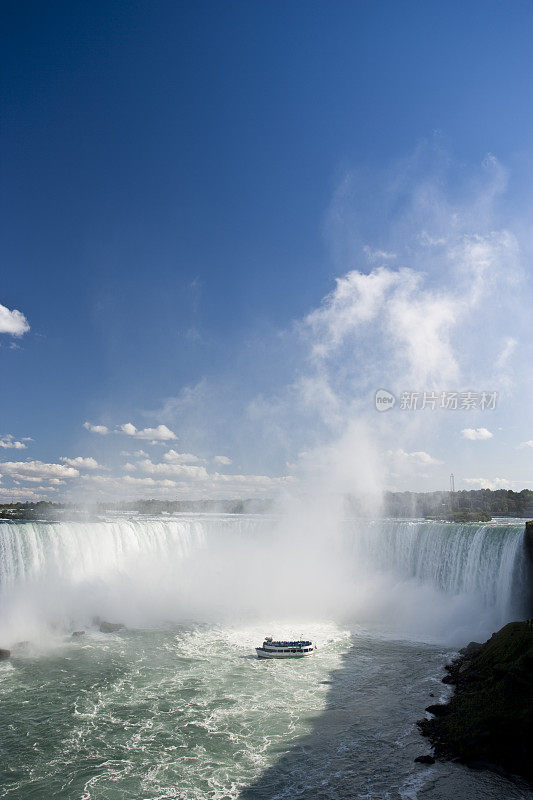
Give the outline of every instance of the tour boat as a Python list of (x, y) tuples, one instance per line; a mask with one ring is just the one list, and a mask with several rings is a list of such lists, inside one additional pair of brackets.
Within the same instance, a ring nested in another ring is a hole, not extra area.
[(262, 647), (256, 647), (257, 656), (260, 658), (268, 658), (272, 659), (279, 658), (302, 658), (312, 655), (316, 650), (316, 646), (313, 642), (301, 639), (297, 641), (274, 641), (272, 637), (265, 637)]

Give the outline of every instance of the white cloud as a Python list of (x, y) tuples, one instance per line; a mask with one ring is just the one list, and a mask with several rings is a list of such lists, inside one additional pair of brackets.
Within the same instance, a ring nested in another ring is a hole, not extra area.
[(119, 431), (127, 435), (140, 439), (151, 440), (154, 442), (173, 440), (177, 439), (176, 434), (165, 425), (161, 424), (153, 428), (137, 429), (132, 423), (128, 422), (119, 426)]
[(388, 451), (388, 455), (405, 462), (417, 465), (435, 465), (442, 464), (443, 462), (433, 457), (425, 451), (421, 451), (407, 452), (401, 449), (394, 451)]
[(213, 458), (213, 462), (222, 465), (229, 465), (232, 463), (232, 459), (226, 456), (222, 455), (218, 455)]
[(520, 447), (533, 447), (533, 440), (529, 440), (522, 443), (521, 443)]
[(51, 478), (63, 478), (78, 477), (79, 473), (78, 469), (63, 464), (51, 463), (47, 463), (36, 460), (37, 461), (13, 462), (0, 462), (0, 468), (2, 473), (25, 480), (29, 480)]
[(189, 453), (179, 453), (171, 448), (168, 452), (164, 454), (163, 459), (168, 462), (174, 463), (189, 464), (200, 463), (202, 459), (199, 458), (193, 454)]
[(370, 262), (393, 260), (397, 258), (397, 254), (393, 252), (389, 252), (382, 250), (378, 249), (374, 249), (367, 245), (363, 246), (363, 250), (367, 257)]
[(175, 496), (179, 494), (188, 498), (203, 496), (239, 497), (245, 494), (263, 493), (269, 490), (284, 486), (293, 479), (289, 476), (275, 478), (265, 475), (240, 475), (216, 473), (209, 473), (203, 465), (199, 465), (183, 463), (183, 458), (188, 458), (192, 454), (181, 454), (170, 450), (158, 464), (148, 458), (126, 463), (123, 468), (128, 474), (120, 478), (110, 478), (104, 483), (99, 476), (83, 475), (82, 479), (91, 483), (110, 496), (123, 494), (136, 487), (150, 489), (150, 496)]
[(305, 321), (318, 336), (320, 344), (316, 344), (314, 350), (316, 355), (324, 356), (341, 344), (347, 335), (352, 332), (363, 323), (371, 321), (383, 305), (386, 294), (398, 281), (399, 273), (380, 268), (366, 275), (355, 270), (336, 280), (336, 288), (325, 298), (320, 307), (309, 314)]
[(94, 458), (90, 457), (83, 457), (79, 456), (74, 458), (61, 457), (59, 460), (71, 466), (76, 468), (93, 470), (96, 469), (101, 468), (101, 466)]
[(404, 372), (404, 379), (415, 381), (414, 385), (427, 385), (435, 382), (454, 381), (457, 377), (458, 369), (450, 341), (451, 331), (461, 311), (461, 303), (455, 295), (423, 288), (423, 275), (406, 268), (396, 270), (380, 267), (367, 274), (354, 270), (336, 280), (336, 287), (325, 299), (320, 307), (307, 316), (305, 323), (314, 335), (313, 354), (319, 360), (328, 358), (348, 342), (354, 342), (365, 333), (362, 328), (372, 323), (374, 336), (381, 333), (382, 344)]
[(152, 478), (148, 477), (144, 478), (139, 478), (127, 475), (123, 479), (126, 484), (138, 486), (156, 486), (156, 481)]
[(424, 246), (431, 247), (439, 247), (445, 245), (447, 241), (447, 239), (443, 237), (439, 237), (435, 238), (430, 235), (425, 231), (422, 231), (418, 237), (418, 241)]
[[(167, 464), (155, 464), (153, 473), (143, 476), (125, 475), (121, 477), (106, 476), (95, 474), (84, 474), (79, 478), (84, 484), (86, 493), (101, 499), (106, 499), (150, 497), (164, 499), (196, 499), (204, 497), (216, 498), (238, 498), (244, 496), (254, 496), (267, 495), (274, 490), (285, 487), (295, 479), (289, 476), (277, 477), (273, 478), (265, 475), (225, 475), (219, 473), (207, 474), (203, 467), (191, 467)], [(162, 471), (167, 467), (167, 475)]]
[(463, 478), (464, 482), (472, 486), (480, 488), (493, 490), (500, 489), (509, 489), (514, 482), (504, 478), (494, 477), (496, 478)]
[(469, 428), (462, 429), (461, 433), (463, 438), (470, 440), (486, 440), (492, 438), (493, 434), (487, 429), (482, 427), (477, 429)]
[(52, 488), (43, 490), (42, 487), (13, 487), (0, 489), (0, 501), (7, 502), (21, 501), (23, 502), (44, 500), (45, 499), (49, 499), (48, 491), (56, 491)]
[(115, 485), (117, 485), (120, 479), (112, 477), (96, 474), (82, 474), (79, 479), (86, 484), (100, 485), (110, 490), (110, 494), (112, 492)]
[(108, 434), (109, 430), (107, 426), (103, 425), (96, 425), (87, 421), (83, 423), (83, 427), (89, 431), (97, 434), (104, 435)]
[(21, 336), (31, 328), (26, 318), (23, 313), (17, 310), (10, 310), (6, 307), (0, 304), (0, 334), (3, 333), (15, 336)]
[(269, 476), (261, 475), (229, 475), (218, 473), (214, 473), (214, 475), (210, 476), (214, 482), (226, 483), (245, 484), (257, 486), (257, 485), (269, 487), (274, 485), (279, 482), (284, 482), (292, 480), (288, 475), (282, 478), (273, 478)]
[(154, 463), (148, 459), (140, 461), (137, 465), (137, 469), (141, 472), (159, 475), (168, 475), (177, 476), (183, 479), (199, 481), (209, 478), (209, 476), (204, 466), (197, 466), (174, 463)]
[(13, 435), (8, 434), (0, 439), (0, 448), (9, 449), (26, 449), (26, 444), (22, 441), (16, 441)]
[(125, 484), (134, 486), (145, 487), (157, 487), (165, 489), (175, 489), (179, 486), (178, 482), (168, 479), (155, 480), (151, 477), (139, 478), (127, 475), (123, 478)]
[(505, 337), (501, 351), (498, 356), (496, 360), (495, 364), (498, 369), (504, 369), (512, 356), (518, 344), (517, 340), (512, 337)]

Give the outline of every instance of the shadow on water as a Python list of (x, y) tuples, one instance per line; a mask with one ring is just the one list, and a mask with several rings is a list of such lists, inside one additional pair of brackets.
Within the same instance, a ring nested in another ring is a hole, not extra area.
[(436, 800), (530, 800), (533, 795), (526, 787), (519, 787), (492, 773), (471, 771), (457, 764), (441, 763), (429, 766), (414, 763), (414, 757), (431, 751), (427, 742), (419, 735), (415, 720), (423, 716), (425, 706), (446, 696), (446, 689), (440, 681), (443, 666), (451, 650), (436, 646), (355, 636), (351, 647), (342, 657), (342, 666), (329, 674), (327, 702), (323, 712), (313, 718), (309, 716), (310, 732), (294, 742), (289, 752), (280, 753), (277, 762), (240, 793), (240, 800), (295, 800), (306, 797), (315, 800), (411, 800), (424, 797)]

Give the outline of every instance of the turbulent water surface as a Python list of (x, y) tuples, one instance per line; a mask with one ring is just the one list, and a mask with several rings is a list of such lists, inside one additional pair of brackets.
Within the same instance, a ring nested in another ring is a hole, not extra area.
[[(533, 798), (528, 789), (487, 772), (473, 772), (455, 764), (417, 765), (412, 758), (429, 750), (414, 725), (428, 704), (447, 695), (440, 679), (445, 661), (464, 641), (519, 614), (524, 592), (522, 522), (462, 526), (421, 522), (343, 523), (339, 535), (323, 544), (310, 541), (305, 551), (300, 538), (281, 548), (275, 521), (264, 518), (192, 516), (153, 520), (119, 519), (87, 523), (0, 524), (1, 646), (12, 647), (12, 660), (0, 662), (0, 797), (21, 798), (153, 799), (264, 798), (469, 798)], [(285, 636), (308, 635), (318, 642), (318, 654), (304, 661), (267, 662), (254, 658), (254, 648), (266, 633)], [(97, 617), (126, 623), (127, 628), (111, 634), (99, 632)], [(85, 636), (71, 637), (74, 629), (86, 629)]]

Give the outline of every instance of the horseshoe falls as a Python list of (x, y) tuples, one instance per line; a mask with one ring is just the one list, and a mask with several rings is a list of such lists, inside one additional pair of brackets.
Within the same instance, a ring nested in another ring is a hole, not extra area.
[[(164, 518), (120, 518), (97, 522), (31, 522), (0, 525), (0, 594), (2, 606), (1, 636), (24, 638), (50, 627), (89, 626), (95, 616), (119, 618), (130, 626), (156, 624), (162, 620), (211, 622), (237, 618), (252, 619), (290, 618), (296, 610), (298, 619), (329, 617), (358, 622), (370, 620), (402, 625), (409, 617), (426, 634), (435, 628), (444, 639), (484, 633), (520, 614), (526, 593), (522, 522), (477, 523), (459, 524), (419, 521), (343, 521), (332, 531), (322, 530), (309, 538), (305, 529), (287, 530), (287, 520), (255, 516), (221, 515), (185, 516)], [(461, 614), (460, 631), (453, 628), (454, 610)], [(421, 598), (432, 607), (420, 609)], [(426, 616), (432, 628), (423, 630)]]
[[(192, 514), (152, 518), (115, 517), (93, 522), (29, 522), (0, 524), (0, 646), (11, 649), (12, 659), (0, 662), (0, 729), (2, 733), (0, 797), (118, 800), (125, 798), (182, 798), (187, 800), (285, 798), (455, 798), (531, 798), (531, 794), (495, 775), (471, 772), (454, 764), (414, 765), (413, 758), (427, 748), (414, 725), (432, 696), (445, 699), (448, 689), (441, 682), (443, 666), (454, 650), (473, 638), (483, 639), (507, 621), (526, 615), (527, 567), (523, 545), (523, 520), (460, 524), (411, 520), (341, 520), (331, 525), (263, 516)], [(317, 656), (302, 662), (260, 662), (253, 650), (267, 632), (287, 638), (305, 634), (318, 642)], [(101, 620), (124, 624), (121, 630), (103, 634), (98, 626)]]

